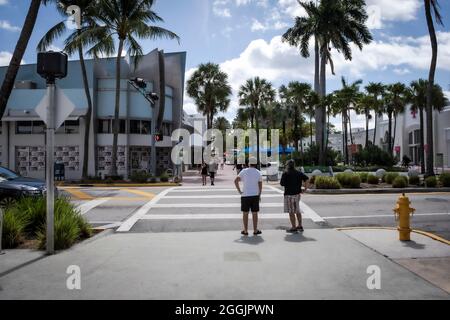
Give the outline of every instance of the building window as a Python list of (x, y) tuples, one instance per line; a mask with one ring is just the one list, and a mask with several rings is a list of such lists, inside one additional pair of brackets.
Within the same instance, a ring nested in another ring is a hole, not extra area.
[(141, 134), (146, 135), (150, 134), (151, 130), (151, 121), (145, 120), (130, 120), (130, 134)]
[(57, 129), (56, 133), (74, 134), (78, 134), (79, 132), (79, 120), (67, 120), (62, 124), (60, 128)]
[[(103, 134), (112, 134), (113, 132), (113, 119), (99, 119), (98, 122), (98, 133)], [(126, 121), (123, 119), (119, 119), (119, 134), (125, 134), (126, 132)]]
[(172, 132), (172, 127), (171, 123), (163, 123), (162, 128), (162, 132), (164, 136), (171, 136)]
[(415, 130), (411, 132), (410, 131), (408, 139), (409, 145), (409, 156), (412, 161), (412, 163), (416, 164), (420, 164), (420, 152), (419, 154), (420, 148), (420, 140), (421, 142), (420, 135), (420, 130)]
[(18, 121), (16, 124), (16, 134), (43, 134), (45, 131), (45, 123), (41, 121)]

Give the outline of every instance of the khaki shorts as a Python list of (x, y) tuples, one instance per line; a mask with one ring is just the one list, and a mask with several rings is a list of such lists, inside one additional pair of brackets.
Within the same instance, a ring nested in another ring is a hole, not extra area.
[(295, 214), (300, 213), (300, 203), (301, 195), (299, 194), (297, 195), (285, 195), (284, 198), (284, 212), (286, 213), (290, 213)]

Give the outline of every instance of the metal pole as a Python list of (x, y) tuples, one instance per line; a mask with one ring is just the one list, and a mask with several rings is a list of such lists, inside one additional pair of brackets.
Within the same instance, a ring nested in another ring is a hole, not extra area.
[(0, 207), (0, 255), (6, 254), (2, 251), (2, 238), (3, 222), (3, 216), (4, 212), (3, 208)]
[(156, 114), (155, 109), (155, 104), (151, 104), (152, 110), (151, 131), (151, 148), (150, 167), (151, 173), (154, 178), (156, 174), (156, 143), (155, 139), (156, 127), (156, 123), (157, 119), (155, 117)]
[(46, 135), (47, 139), (46, 144), (46, 164), (47, 170), (46, 170), (47, 212), (46, 216), (47, 224), (46, 236), (47, 244), (47, 254), (54, 254), (54, 139), (55, 125), (54, 121), (55, 101), (55, 82), (49, 81), (47, 85), (47, 92), (49, 100), (47, 114), (47, 126)]

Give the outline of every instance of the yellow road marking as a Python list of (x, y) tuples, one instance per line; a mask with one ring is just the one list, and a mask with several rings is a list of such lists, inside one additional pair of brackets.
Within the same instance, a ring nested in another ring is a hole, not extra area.
[(149, 197), (99, 197), (94, 199), (106, 199), (112, 201), (148, 201)]
[(147, 199), (151, 199), (155, 197), (155, 194), (150, 192), (146, 192), (134, 189), (120, 189), (123, 191), (135, 194), (146, 197)]
[(76, 198), (82, 200), (90, 200), (94, 199), (94, 197), (81, 191), (78, 189), (63, 189), (72, 195)]
[[(450, 241), (432, 233), (416, 229), (411, 229), (412, 232), (426, 236), (434, 240), (441, 242), (445, 244), (450, 245)], [(340, 227), (342, 228), (337, 228), (335, 229), (339, 231), (352, 230), (362, 230), (366, 229), (391, 230), (395, 231), (398, 229), (394, 227)]]

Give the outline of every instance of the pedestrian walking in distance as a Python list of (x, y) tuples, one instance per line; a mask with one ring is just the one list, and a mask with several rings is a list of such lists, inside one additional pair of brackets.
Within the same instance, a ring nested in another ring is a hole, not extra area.
[[(243, 235), (248, 235), (248, 217), (250, 210), (252, 213), (254, 235), (258, 235), (262, 233), (258, 228), (258, 214), (260, 209), (259, 206), (261, 198), (262, 188), (262, 175), (260, 171), (256, 169), (256, 159), (251, 158), (250, 161), (250, 167), (244, 169), (239, 173), (234, 182), (237, 190), (241, 196), (241, 210), (243, 213), (243, 224), (244, 228), (241, 233)], [(240, 182), (243, 182), (243, 192), (240, 188)]]
[(280, 183), (285, 189), (284, 194), (284, 212), (289, 214), (291, 225), (291, 229), (287, 230), (287, 232), (294, 233), (294, 232), (303, 231), (301, 211), (300, 210), (300, 204), (302, 189), (302, 184), (305, 183), (305, 191), (307, 190), (308, 184), (308, 177), (304, 173), (299, 171), (295, 169), (295, 163), (293, 160), (289, 160), (287, 164), (287, 169), (282, 175)]
[(214, 186), (215, 176), (217, 172), (218, 168), (218, 165), (216, 161), (215, 160), (211, 160), (209, 164), (208, 169), (210, 177), (211, 185)]
[(202, 185), (205, 186), (207, 184), (208, 168), (208, 167), (204, 161), (201, 166)]

